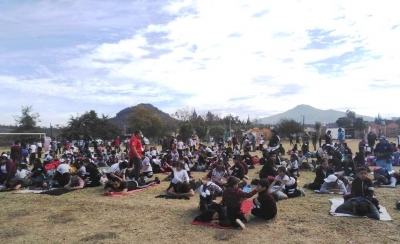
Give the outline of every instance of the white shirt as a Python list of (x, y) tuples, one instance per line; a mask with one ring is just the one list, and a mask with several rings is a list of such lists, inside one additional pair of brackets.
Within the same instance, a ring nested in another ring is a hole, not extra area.
[(19, 171), (19, 178), (22, 178), (23, 179), (27, 177), (31, 172), (27, 169), (21, 169), (23, 170)]
[(125, 174), (126, 169), (120, 170), (119, 165), (119, 163), (114, 163), (114, 164), (110, 166), (110, 168), (105, 172), (108, 173), (114, 173), (116, 175), (120, 176), (121, 174)]
[(7, 174), (6, 164), (2, 165), (1, 166), (1, 171), (3, 174)]
[(173, 174), (174, 176), (173, 180), (172, 178), (172, 182), (173, 184), (177, 184), (181, 181), (184, 181), (188, 183), (189, 183), (189, 177), (186, 170), (183, 169), (179, 171), (174, 170)]
[(181, 141), (179, 141), (177, 145), (177, 148), (181, 150), (183, 149), (184, 143)]
[(150, 153), (151, 156), (157, 156), (157, 151), (156, 150), (152, 150)]
[(262, 139), (260, 139), (259, 144), (264, 144), (264, 140)]
[(178, 161), (179, 157), (179, 153), (177, 151), (176, 153), (172, 152), (172, 161)]
[(208, 153), (211, 153), (212, 152), (211, 148), (208, 147), (204, 150)]
[(30, 147), (31, 151), (31, 153), (35, 153), (36, 151), (36, 147), (37, 149), (36, 145), (32, 144)]
[(190, 146), (194, 146), (194, 140), (193, 139), (189, 139), (189, 144)]
[(42, 143), (40, 142), (38, 142), (37, 145), (37, 147), (42, 147)]
[(275, 178), (275, 180), (281, 182), (285, 180), (286, 180), (286, 182), (285, 186), (289, 186), (287, 187), (294, 185), (296, 182), (295, 178), (291, 177), (289, 179), (289, 176), (285, 175), (283, 178), (283, 180), (280, 175), (277, 175)]
[(152, 167), (150, 161), (151, 160), (147, 157), (145, 157), (142, 161), (142, 168), (144, 168), (149, 167), (143, 172), (152, 172)]
[(70, 166), (68, 164), (64, 163), (60, 164), (57, 168), (57, 170), (60, 174), (69, 173), (70, 171)]

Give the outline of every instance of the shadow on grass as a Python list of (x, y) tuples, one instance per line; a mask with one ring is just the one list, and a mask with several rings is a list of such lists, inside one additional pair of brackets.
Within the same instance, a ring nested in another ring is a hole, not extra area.
[(107, 232), (103, 233), (97, 233), (93, 235), (82, 238), (81, 241), (86, 242), (92, 241), (94, 242), (103, 240), (108, 239), (116, 239), (117, 237), (117, 233), (113, 232)]
[(228, 231), (224, 230), (217, 230), (215, 233), (214, 238), (215, 240), (220, 241), (227, 241), (231, 240), (235, 238), (237, 234), (237, 232)]
[[(26, 233), (19, 229), (15, 228), (13, 229), (2, 229), (2, 231), (0, 231), (0, 238), (2, 241), (7, 241), (9, 239), (22, 236), (26, 234)], [(3, 242), (5, 243), (7, 242)]]
[(9, 219), (17, 218), (19, 217), (28, 216), (30, 215), (29, 211), (23, 210), (18, 210), (10, 212), (7, 215)]
[(64, 224), (75, 220), (75, 218), (71, 217), (69, 212), (62, 212), (62, 213), (50, 215), (49, 217), (50, 221), (54, 224)]

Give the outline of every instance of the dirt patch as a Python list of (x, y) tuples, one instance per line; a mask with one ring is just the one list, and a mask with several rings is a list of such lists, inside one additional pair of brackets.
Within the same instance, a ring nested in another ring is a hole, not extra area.
[(96, 242), (108, 239), (116, 239), (118, 235), (114, 232), (108, 232), (104, 233), (97, 233), (93, 235), (82, 238), (81, 241), (86, 242), (90, 242), (88, 241), (95, 242)]

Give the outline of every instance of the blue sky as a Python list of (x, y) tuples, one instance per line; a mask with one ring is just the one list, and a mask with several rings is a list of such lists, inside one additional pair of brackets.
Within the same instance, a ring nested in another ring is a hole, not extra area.
[(0, 84), (2, 88), (1, 118), (0, 124), (14, 124), (12, 115), (19, 115), (21, 106), (33, 105), (34, 111), (40, 113), (43, 125), (56, 124), (65, 124), (70, 115), (77, 115), (92, 109), (111, 117), (124, 108), (141, 103), (150, 103), (167, 113), (174, 113), (177, 109), (185, 107), (195, 108), (200, 115), (208, 110), (221, 115), (232, 114), (245, 118), (264, 117), (288, 110), (299, 104), (307, 104), (322, 109), (350, 109), (359, 114), (375, 116), (379, 113), (385, 117), (400, 116), (397, 110), (397, 97), (400, 92), (400, 16), (397, 11), (399, 1), (363, 1), (362, 5), (351, 1), (274, 1), (220, 0), (178, 1), (170, 0), (134, 1), (123, 0), (47, 1), (28, 1), (0, 0)]

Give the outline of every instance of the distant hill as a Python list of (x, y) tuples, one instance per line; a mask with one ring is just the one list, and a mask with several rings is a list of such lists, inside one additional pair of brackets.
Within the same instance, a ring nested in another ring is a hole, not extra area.
[[(323, 110), (315, 108), (311, 106), (302, 104), (297, 106), (294, 108), (282, 113), (275, 115), (263, 118), (260, 119), (262, 124), (274, 124), (279, 122), (281, 118), (293, 119), (297, 121), (302, 122), (302, 116), (306, 117), (305, 118), (305, 124), (313, 124), (318, 121), (324, 123), (332, 123), (336, 122), (338, 118), (345, 116), (345, 112), (330, 109), (328, 110)], [(356, 114), (357, 117), (363, 117), (364, 121), (374, 121), (374, 117), (360, 115)]]
[(116, 124), (119, 128), (123, 129), (127, 119), (133, 108), (140, 106), (143, 106), (153, 110), (154, 113), (159, 115), (162, 120), (165, 124), (172, 124), (179, 123), (177, 122), (179, 121), (172, 117), (168, 114), (162, 111), (150, 104), (146, 104), (142, 103), (135, 106), (129, 107), (124, 109), (117, 113), (115, 117), (109, 119), (110, 122)]

